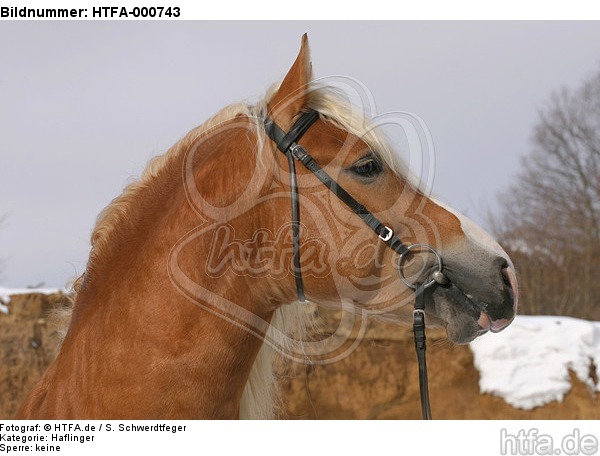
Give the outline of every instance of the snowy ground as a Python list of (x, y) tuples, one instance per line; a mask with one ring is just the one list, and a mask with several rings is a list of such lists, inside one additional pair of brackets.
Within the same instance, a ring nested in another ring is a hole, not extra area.
[(0, 312), (7, 314), (9, 313), (9, 307), (11, 296), (17, 295), (37, 293), (47, 294), (51, 294), (56, 293), (62, 291), (62, 290), (55, 288), (24, 288), (20, 289), (16, 288), (5, 288), (0, 286)]
[(544, 316), (518, 316), (506, 330), (498, 334), (486, 335), (472, 342), (470, 346), (474, 354), (475, 366), (480, 371), (480, 390), (503, 398), (507, 402), (515, 407), (529, 409), (555, 401), (562, 401), (563, 397), (571, 389), (569, 370), (573, 371), (579, 379), (588, 385), (591, 390), (600, 391), (600, 385), (594, 383), (591, 369), (595, 369), (595, 379), (600, 375), (600, 322), (593, 322), (566, 317)]

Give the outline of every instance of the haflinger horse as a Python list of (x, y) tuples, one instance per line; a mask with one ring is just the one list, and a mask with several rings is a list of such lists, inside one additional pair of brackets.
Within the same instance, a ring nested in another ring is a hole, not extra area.
[[(16, 414), (19, 419), (265, 419), (277, 416), (277, 394), (273, 363), (277, 353), (303, 353), (303, 348), (280, 342), (287, 331), (296, 335), (287, 339), (301, 345), (306, 301), (326, 306), (353, 306), (363, 312), (400, 322), (411, 319), (412, 280), (428, 280), (432, 272), (442, 272), (445, 279), (422, 291), (428, 322), (445, 326), (450, 341), (464, 344), (487, 332), (499, 332), (513, 320), (517, 306), (516, 272), (507, 254), (488, 234), (462, 215), (426, 195), (388, 145), (388, 141), (334, 90), (313, 80), (306, 34), (298, 56), (286, 77), (257, 104), (240, 103), (225, 108), (150, 163), (140, 179), (131, 184), (100, 213), (91, 239), (92, 249), (85, 273), (75, 282), (72, 315), (60, 352)], [(401, 278), (397, 267), (405, 244), (426, 244), (443, 259), (443, 270), (426, 250), (405, 259)]]

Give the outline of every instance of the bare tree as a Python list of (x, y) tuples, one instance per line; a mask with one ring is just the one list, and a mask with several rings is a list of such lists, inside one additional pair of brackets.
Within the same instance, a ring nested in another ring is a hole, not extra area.
[(525, 313), (562, 314), (600, 320), (600, 71), (575, 90), (563, 89), (553, 94), (540, 114), (532, 139), (533, 147), (529, 155), (523, 158), (522, 167), (516, 182), (501, 197), (501, 210), (492, 218), (493, 230), (513, 256), (520, 273)]

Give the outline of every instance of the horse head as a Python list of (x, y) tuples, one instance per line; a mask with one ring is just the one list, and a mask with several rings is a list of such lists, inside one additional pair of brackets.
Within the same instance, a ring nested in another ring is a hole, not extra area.
[[(424, 244), (439, 252), (444, 278), (425, 291), (426, 311), (431, 321), (445, 326), (451, 341), (465, 343), (488, 331), (496, 332), (505, 328), (514, 318), (518, 297), (515, 269), (508, 255), (492, 237), (465, 216), (427, 195), (411, 177), (386, 140), (369, 119), (365, 119), (331, 92), (313, 81), (307, 40), (305, 35), (298, 57), (278, 88), (268, 100), (267, 115), (284, 131), (288, 131), (302, 113), (315, 109), (320, 115), (298, 141), (327, 174), (387, 226), (405, 244)], [(303, 284), (307, 299), (323, 305), (337, 305), (341, 302), (351, 302), (373, 315), (393, 320), (406, 320), (411, 307), (406, 305), (413, 297), (411, 281), (430, 280), (431, 274), (438, 266), (436, 257), (426, 249), (415, 249), (401, 262), (399, 253), (388, 245), (306, 167), (296, 165), (301, 218), (300, 253)], [(289, 188), (286, 184), (290, 170), (287, 158), (268, 137), (265, 146), (278, 185), (270, 185), (271, 192), (278, 195), (269, 220), (269, 228), (275, 232), (290, 223)], [(292, 299), (296, 292), (292, 273), (279, 285), (283, 300)], [(310, 273), (319, 258), (326, 258), (328, 274)], [(302, 252), (302, 245), (312, 245), (312, 251)], [(320, 248), (325, 251), (320, 255), (314, 253)]]

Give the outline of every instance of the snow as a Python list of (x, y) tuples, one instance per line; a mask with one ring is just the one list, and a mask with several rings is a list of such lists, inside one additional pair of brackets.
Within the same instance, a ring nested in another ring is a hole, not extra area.
[(518, 316), (506, 330), (498, 334), (486, 335), (474, 341), (469, 345), (474, 355), (474, 363), (480, 374), (480, 391), (502, 397), (508, 403), (515, 407), (528, 410), (555, 401), (561, 401), (571, 388), (569, 371), (571, 371), (593, 391), (600, 391), (600, 385), (594, 383), (591, 373), (592, 366), (595, 366), (595, 379), (600, 375), (600, 322), (594, 322), (567, 317), (551, 316)]
[(63, 290), (56, 288), (6, 288), (0, 286), (0, 312), (7, 314), (9, 313), (9, 309), (8, 305), (10, 302), (11, 296), (17, 295), (38, 293), (45, 294), (52, 294), (57, 293)]

